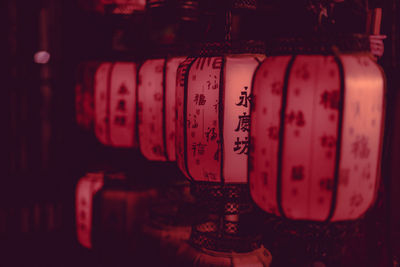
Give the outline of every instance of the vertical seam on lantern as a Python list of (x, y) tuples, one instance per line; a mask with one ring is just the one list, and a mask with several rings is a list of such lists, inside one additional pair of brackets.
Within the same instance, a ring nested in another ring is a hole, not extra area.
[(111, 143), (111, 96), (112, 78), (112, 74), (116, 63), (111, 63), (108, 73), (107, 80), (107, 95), (106, 114), (107, 121), (106, 130), (106, 138), (109, 145), (113, 145)]
[(277, 178), (277, 188), (276, 192), (277, 202), (278, 209), (282, 217), (286, 218), (286, 215), (283, 209), (282, 202), (282, 165), (283, 155), (284, 135), (285, 121), (285, 117), (287, 102), (287, 94), (289, 82), (290, 75), (294, 62), (296, 58), (296, 55), (293, 55), (289, 61), (286, 70), (284, 78), (284, 83), (282, 91), (282, 97), (280, 115), (279, 135), (278, 154)]
[(337, 204), (337, 195), (338, 191), (340, 167), (341, 151), (342, 140), (343, 120), (345, 100), (345, 85), (344, 68), (343, 63), (339, 55), (336, 51), (333, 51), (334, 55), (334, 61), (338, 64), (340, 84), (340, 91), (339, 108), (338, 121), (337, 134), (336, 147), (335, 164), (335, 168), (333, 186), (330, 211), (326, 219), (327, 222), (332, 219), (336, 210)]
[(222, 60), (221, 65), (220, 75), (219, 94), (219, 100), (218, 105), (219, 109), (218, 114), (219, 134), (220, 144), (220, 181), (223, 185), (225, 183), (224, 172), (224, 140), (223, 142), (224, 133), (223, 129), (224, 125), (224, 95), (225, 87), (224, 89), (225, 67), (226, 61), (225, 56), (222, 56), (221, 59)]
[(196, 61), (196, 60), (200, 58), (193, 58), (191, 62), (186, 66), (187, 70), (184, 74), (185, 75), (184, 80), (184, 89), (183, 87), (184, 95), (184, 101), (183, 120), (183, 124), (184, 152), (184, 161), (186, 172), (189, 177), (193, 182), (195, 180), (194, 179), (190, 173), (189, 169), (188, 158), (188, 153), (187, 148), (188, 150), (187, 141), (187, 115), (188, 95), (188, 83), (190, 70), (192, 66)]
[[(254, 90), (254, 86), (256, 78), (256, 75), (262, 65), (263, 60), (261, 61), (256, 58), (258, 57), (254, 57), (258, 64), (253, 74), (251, 84), (250, 91), (251, 89), (250, 95), (252, 96), (250, 104), (249, 113), (250, 118), (252, 118), (252, 111), (255, 107), (254, 103), (256, 102), (255, 97)], [(250, 127), (248, 135), (249, 154), (247, 158), (247, 184), (249, 185), (250, 191), (251, 193), (250, 182), (250, 174), (251, 158), (252, 151), (254, 149), (251, 140), (252, 133), (251, 135), (252, 124), (250, 120)]]
[(167, 77), (166, 73), (167, 67), (167, 63), (168, 59), (166, 58), (164, 58), (162, 82), (163, 89), (162, 87), (163, 92), (162, 115), (163, 119), (162, 120), (162, 128), (163, 140), (164, 156), (166, 161), (169, 161), (169, 158), (167, 148), (167, 142), (166, 123), (167, 121), (166, 116), (166, 98), (167, 100), (166, 93), (166, 77)]

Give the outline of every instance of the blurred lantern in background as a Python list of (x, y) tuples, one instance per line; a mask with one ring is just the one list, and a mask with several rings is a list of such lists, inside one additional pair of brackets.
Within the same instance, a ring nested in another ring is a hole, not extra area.
[[(166, 186), (159, 186), (159, 195), (157, 200), (150, 210), (150, 217), (148, 223), (143, 226), (142, 230), (146, 238), (145, 253), (148, 253), (152, 261), (146, 264), (151, 265), (174, 265), (176, 250), (189, 239), (193, 207), (188, 184), (174, 162), (176, 158), (175, 144), (176, 104), (176, 73), (179, 65), (189, 53), (190, 47), (193, 37), (197, 20), (198, 1), (155, 1), (149, 0), (147, 4), (148, 23), (151, 34), (151, 44), (147, 58), (140, 67), (138, 77), (138, 139), (141, 152), (149, 161), (159, 161), (150, 163), (155, 172), (154, 177)], [(155, 258), (150, 256), (155, 254), (160, 256)]]
[(149, 263), (149, 265), (168, 264), (172, 262), (177, 249), (190, 237), (190, 215), (192, 211), (191, 199), (188, 184), (182, 181), (182, 176), (175, 164), (173, 169), (166, 168), (169, 163), (176, 160), (175, 152), (176, 94), (176, 74), (178, 66), (186, 58), (182, 57), (165, 57), (167, 58), (149, 59), (142, 64), (139, 71), (138, 94), (138, 133), (140, 149), (145, 158), (151, 161), (162, 161), (163, 165), (158, 165), (154, 167), (156, 171), (156, 178), (168, 186), (159, 188), (159, 197), (150, 210), (150, 219), (147, 224), (143, 225), (143, 231), (147, 239), (146, 252), (159, 255), (155, 262)]
[[(255, 74), (253, 92), (256, 105), (252, 106), (251, 120), (250, 181), (251, 194), (257, 205), (267, 212), (292, 220), (327, 222), (335, 222), (359, 219), (374, 202), (379, 181), (384, 116), (384, 74), (369, 53), (368, 39), (357, 36), (337, 36), (320, 38), (310, 36), (306, 38), (294, 38), (282, 39), (268, 46), (270, 56), (262, 64)], [(319, 224), (322, 228), (330, 225)]]
[(75, 89), (76, 118), (78, 125), (88, 130), (93, 128), (97, 139), (104, 145), (114, 147), (123, 147), (128, 148), (137, 146), (136, 137), (136, 84), (137, 68), (135, 63), (123, 62), (107, 62), (101, 63), (89, 62), (81, 64), (78, 70), (78, 77)]
[(128, 250), (135, 248), (139, 243), (141, 225), (147, 216), (147, 212), (150, 204), (157, 195), (156, 190), (145, 186), (133, 188), (129, 186), (127, 176), (122, 173), (107, 173), (100, 172), (96, 173), (88, 173), (83, 177), (79, 181), (76, 188), (76, 225), (78, 242), (83, 246), (90, 249), (94, 248), (101, 251), (104, 250), (111, 255), (117, 253), (122, 254)]
[(176, 88), (176, 72), (179, 65), (184, 59), (183, 57), (174, 57), (163, 59), (152, 59), (146, 60), (140, 68), (139, 72), (138, 95), (138, 118), (139, 144), (141, 152), (148, 160), (161, 161), (175, 161), (175, 132), (176, 110), (175, 96)]
[(83, 246), (90, 249), (92, 248), (92, 229), (93, 207), (93, 198), (96, 193), (103, 187), (104, 183), (104, 175), (101, 173), (89, 173), (82, 177), (79, 181), (76, 188), (76, 222), (77, 238), (79, 243)]
[(137, 146), (136, 137), (136, 84), (137, 68), (135, 63), (121, 62), (107, 63), (102, 63), (98, 68), (95, 75), (94, 100), (94, 128), (96, 136), (101, 143), (107, 146), (120, 147), (133, 147)]

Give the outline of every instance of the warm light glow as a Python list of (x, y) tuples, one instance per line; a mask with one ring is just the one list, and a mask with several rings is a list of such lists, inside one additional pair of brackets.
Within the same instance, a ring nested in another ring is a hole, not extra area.
[(139, 105), (139, 121), (138, 125), (139, 133), (139, 143), (141, 151), (146, 158), (150, 160), (161, 161), (175, 161), (175, 132), (176, 110), (175, 100), (176, 90), (176, 72), (179, 65), (185, 58), (180, 57), (168, 59), (156, 59), (146, 60), (141, 67), (139, 71), (138, 97)]
[(178, 164), (184, 173), (190, 178), (199, 181), (234, 183), (247, 183), (247, 161), (249, 125), (250, 120), (249, 113), (251, 102), (251, 86), (253, 74), (263, 56), (253, 55), (229, 55), (220, 57), (212, 57), (190, 58), (181, 64), (178, 70), (177, 100), (178, 110), (177, 137), (177, 150)]
[(99, 66), (95, 76), (95, 91), (94, 89), (95, 99), (94, 103), (95, 111), (95, 133), (100, 142), (108, 146), (121, 147), (132, 147), (136, 146), (136, 135), (135, 131), (136, 115), (136, 63), (129, 63), (118, 62), (116, 63), (104, 63)]
[(104, 181), (104, 175), (101, 173), (88, 173), (86, 176), (81, 178), (78, 183), (76, 189), (76, 226), (78, 242), (83, 246), (88, 248), (92, 248), (92, 227), (93, 205), (93, 196), (103, 187)]
[[(253, 149), (250, 156), (251, 161), (250, 184), (253, 199), (265, 211), (293, 219), (322, 221), (328, 219), (334, 221), (346, 220), (359, 218), (373, 203), (378, 182), (383, 116), (384, 85), (382, 72), (369, 56), (365, 54), (345, 55), (336, 59), (332, 56), (312, 55), (299, 55), (293, 60), (292, 56), (277, 56), (266, 59), (256, 73), (253, 91), (256, 102), (251, 114), (251, 144)], [(285, 128), (280, 128), (282, 121)], [(280, 114), (283, 106), (284, 113)]]
[(50, 58), (50, 54), (46, 51), (39, 51), (34, 54), (34, 62), (38, 64), (47, 64), (49, 62)]

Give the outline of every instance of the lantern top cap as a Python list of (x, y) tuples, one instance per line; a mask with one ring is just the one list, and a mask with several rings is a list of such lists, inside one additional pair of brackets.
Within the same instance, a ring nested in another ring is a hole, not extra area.
[(195, 49), (194, 56), (199, 57), (203, 57), (220, 56), (232, 54), (265, 54), (265, 43), (261, 41), (233, 41), (229, 42), (227, 41), (225, 42), (210, 42), (198, 44)]
[(367, 35), (357, 34), (318, 34), (316, 35), (309, 35), (292, 37), (274, 38), (266, 41), (266, 52), (268, 56), (302, 54), (334, 54), (336, 50), (341, 53), (370, 52), (370, 43)]

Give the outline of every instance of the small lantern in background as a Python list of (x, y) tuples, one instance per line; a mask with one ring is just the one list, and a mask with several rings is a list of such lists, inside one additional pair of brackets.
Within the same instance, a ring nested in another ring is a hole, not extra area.
[(150, 217), (147, 223), (143, 225), (142, 231), (146, 240), (143, 246), (146, 254), (153, 255), (158, 255), (158, 257), (149, 257), (148, 265), (175, 266), (175, 255), (180, 246), (186, 243), (190, 235), (192, 220), (193, 203), (188, 184), (174, 162), (176, 158), (175, 144), (176, 118), (176, 73), (179, 65), (186, 57), (191, 49), (191, 44), (196, 34), (199, 7), (198, 0), (185, 0), (181, 1), (169, 0), (148, 0), (146, 8), (148, 31), (151, 32), (148, 57), (140, 67), (138, 77), (138, 140), (141, 152), (145, 158), (149, 160), (152, 171), (147, 172), (148, 178), (152, 175), (160, 186), (158, 199), (150, 209)]
[[(140, 68), (139, 72), (138, 95), (138, 125), (139, 145), (142, 153), (149, 161), (162, 161), (166, 164), (176, 160), (175, 152), (176, 96), (176, 74), (179, 64), (184, 61), (185, 57), (170, 57), (172, 58), (149, 59), (144, 62)], [(159, 188), (159, 196), (155, 204), (150, 209), (150, 217), (148, 223), (143, 225), (142, 230), (147, 241), (143, 247), (149, 255), (155, 253), (159, 255), (150, 265), (169, 264), (175, 260), (174, 256), (179, 247), (189, 239), (191, 226), (189, 218), (192, 210), (187, 207), (192, 207), (190, 199), (189, 187), (187, 183), (183, 183), (178, 180), (183, 178), (175, 164), (172, 172), (167, 169), (157, 172), (157, 178), (164, 181), (169, 181), (168, 186)], [(157, 168), (164, 168), (160, 164)]]
[[(339, 36), (323, 38), (312, 36), (305, 38), (293, 38), (283, 39), (269, 46), (271, 56), (265, 60), (255, 74), (253, 91), (255, 102), (251, 114), (250, 187), (252, 197), (258, 206), (269, 213), (289, 219), (307, 222), (341, 222), (359, 219), (374, 202), (379, 181), (384, 117), (384, 74), (369, 53), (368, 38)], [(320, 224), (316, 225), (322, 229), (336, 224)]]
[(107, 63), (102, 63), (98, 68), (95, 75), (94, 100), (94, 123), (95, 133), (99, 141), (103, 144), (108, 146), (129, 148), (137, 146), (136, 141), (136, 84), (137, 68), (135, 63), (121, 62)]
[(89, 173), (80, 179), (77, 185), (76, 190), (76, 226), (78, 242), (83, 246), (90, 249), (92, 248), (92, 228), (93, 206), (93, 198), (96, 193), (103, 187), (104, 181), (104, 175), (101, 173)]
[(138, 96), (138, 119), (139, 145), (142, 153), (148, 160), (161, 161), (175, 161), (175, 132), (176, 110), (175, 96), (176, 88), (176, 72), (179, 65), (185, 58), (181, 57), (173, 57), (166, 59), (149, 59), (144, 62), (139, 71)]

